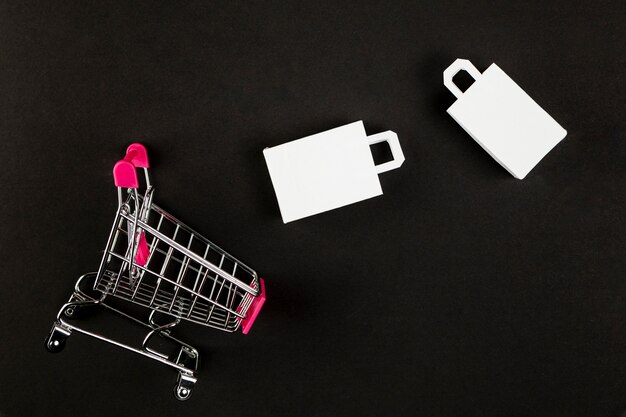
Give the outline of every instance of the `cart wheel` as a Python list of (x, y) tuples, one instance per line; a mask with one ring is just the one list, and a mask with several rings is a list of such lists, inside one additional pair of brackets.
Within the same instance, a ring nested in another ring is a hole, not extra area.
[(68, 306), (68, 307), (64, 309), (63, 313), (66, 317), (71, 318), (75, 317), (77, 313), (78, 309), (78, 307), (76, 306)]
[(183, 387), (177, 385), (175, 388), (175, 396), (178, 400), (183, 401), (184, 401), (190, 398), (192, 392), (190, 389)]
[(177, 383), (174, 388), (174, 394), (177, 399), (181, 401), (185, 401), (185, 400), (189, 399), (192, 393), (192, 389), (195, 383), (196, 379), (192, 376), (187, 375), (180, 373), (178, 379)]
[(62, 328), (55, 325), (48, 336), (45, 341), (45, 346), (48, 351), (52, 353), (57, 353), (63, 350), (68, 336), (70, 335), (70, 332)]

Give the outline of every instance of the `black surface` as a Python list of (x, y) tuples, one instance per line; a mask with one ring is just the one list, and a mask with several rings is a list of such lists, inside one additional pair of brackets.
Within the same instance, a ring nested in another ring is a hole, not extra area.
[[(132, 2), (35, 2), (0, 4), (0, 197), (2, 281), (1, 295), (0, 416), (310, 415), (389, 416), (620, 416), (626, 409), (626, 325), (624, 81), (625, 2), (540, 1), (522, 2), (401, 1), (381, 2), (165, 2), (159, 4)], [(225, 334), (193, 325), (181, 326), (182, 335), (206, 354), (196, 391), (187, 403), (178, 403), (171, 394), (175, 373), (160, 365), (81, 335), (72, 335), (63, 353), (48, 354), (42, 344), (58, 308), (66, 300), (78, 275), (97, 268), (117, 202), (110, 170), (130, 141), (143, 141), (151, 151), (157, 202), (266, 276), (268, 301), (250, 336)], [(391, 129), (398, 133), (407, 160), (401, 169), (381, 175), (384, 196), (283, 226), (261, 149), (362, 119), (369, 133)], [(522, 182), (514, 179), (496, 163), (444, 112), (454, 99), (442, 84), (442, 72), (457, 57), (468, 58), (482, 71), (495, 61), (568, 131), (567, 137)]]

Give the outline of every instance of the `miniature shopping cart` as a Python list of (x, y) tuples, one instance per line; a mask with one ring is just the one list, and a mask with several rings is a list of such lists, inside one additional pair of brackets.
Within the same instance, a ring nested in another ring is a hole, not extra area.
[[(154, 204), (153, 199), (154, 190), (148, 172), (149, 165), (146, 148), (136, 143), (129, 146), (125, 158), (117, 163), (113, 170), (119, 204), (117, 212), (98, 271), (79, 277), (69, 301), (62, 306), (46, 342), (47, 349), (52, 352), (59, 352), (72, 332), (82, 333), (132, 351), (170, 366), (179, 372), (174, 395), (181, 401), (190, 397), (196, 378), (199, 360), (198, 350), (172, 336), (171, 329), (184, 320), (232, 333), (241, 327), (243, 334), (248, 333), (265, 300), (264, 283), (253, 270)], [(82, 309), (98, 306), (139, 324), (148, 332), (135, 346), (101, 334), (76, 323)], [(155, 339), (165, 339), (176, 347), (169, 355), (155, 346)], [(113, 306), (111, 301), (141, 310), (147, 317), (143, 319), (119, 306)], [(139, 192), (138, 168), (144, 169), (146, 190), (142, 196)]]

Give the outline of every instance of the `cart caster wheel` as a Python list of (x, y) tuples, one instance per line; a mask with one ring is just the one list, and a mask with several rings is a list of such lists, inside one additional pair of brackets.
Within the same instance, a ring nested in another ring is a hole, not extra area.
[(67, 330), (54, 326), (45, 341), (45, 346), (48, 351), (52, 353), (58, 353), (64, 349), (67, 338), (70, 334)]
[(191, 394), (192, 391), (189, 389), (184, 387), (176, 386), (175, 389), (175, 396), (178, 400), (183, 401), (184, 401), (190, 398)]
[(185, 400), (189, 399), (192, 393), (192, 389), (196, 381), (196, 379), (192, 376), (181, 374), (179, 374), (178, 380), (176, 385), (174, 389), (174, 394), (177, 399), (181, 401), (185, 401)]
[(78, 307), (74, 306), (68, 306), (63, 312), (63, 313), (66, 317), (71, 318), (75, 317), (77, 313)]

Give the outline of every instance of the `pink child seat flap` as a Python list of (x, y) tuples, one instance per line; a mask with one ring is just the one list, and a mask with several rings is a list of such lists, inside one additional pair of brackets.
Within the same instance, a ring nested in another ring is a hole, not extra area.
[(266, 298), (264, 282), (263, 278), (259, 278), (260, 288), (261, 290), (259, 295), (254, 298), (247, 312), (246, 317), (242, 320), (241, 327), (243, 334), (248, 334), (262, 307), (265, 302)]

